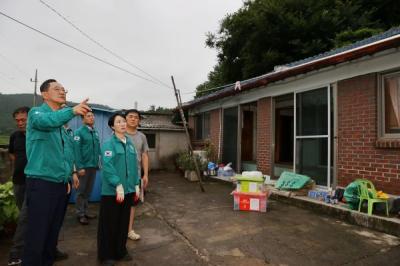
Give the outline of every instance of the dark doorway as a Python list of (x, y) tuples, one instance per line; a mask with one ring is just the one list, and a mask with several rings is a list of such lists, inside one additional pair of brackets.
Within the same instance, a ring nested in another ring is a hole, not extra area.
[(254, 102), (241, 105), (241, 122), (242, 120), (241, 128), (241, 132), (240, 163), (241, 165), (240, 170), (245, 171), (252, 171), (257, 170), (257, 159), (256, 161), (257, 145), (257, 102)]
[(294, 94), (288, 94), (274, 98), (275, 102), (275, 112), (274, 137), (275, 146), (274, 153), (274, 157), (273, 178), (278, 178), (283, 171), (293, 171), (293, 163), (294, 153), (293, 149), (294, 145)]
[(222, 161), (225, 165), (230, 162), (232, 163), (232, 168), (236, 170), (237, 164), (238, 133), (238, 107), (228, 108), (223, 110), (223, 146)]
[(242, 138), (241, 147), (242, 161), (252, 161), (253, 159), (253, 139), (254, 117), (254, 113), (251, 111), (243, 111), (243, 119)]
[(293, 164), (293, 127), (294, 123), (293, 108), (281, 108), (276, 110), (276, 130), (275, 141), (276, 145), (275, 154), (275, 162), (285, 164)]

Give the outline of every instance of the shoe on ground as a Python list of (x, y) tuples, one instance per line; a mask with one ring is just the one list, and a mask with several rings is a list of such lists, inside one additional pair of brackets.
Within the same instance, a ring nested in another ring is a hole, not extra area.
[(115, 261), (111, 260), (106, 260), (102, 262), (101, 265), (104, 266), (115, 266), (115, 264), (116, 266)]
[(126, 255), (119, 260), (122, 261), (127, 261), (125, 262), (132, 261), (133, 260), (132, 256), (128, 253), (126, 253)]
[(84, 216), (80, 217), (78, 217), (78, 220), (81, 225), (88, 225), (89, 223), (88, 219)]
[(97, 218), (97, 215), (96, 214), (92, 214), (88, 213), (89, 214), (85, 214), (85, 217), (88, 219), (93, 219)]
[(61, 251), (57, 248), (56, 247), (55, 261), (60, 261), (68, 259), (68, 257), (69, 257), (67, 253)]
[(136, 234), (134, 230), (131, 230), (128, 234), (128, 238), (132, 240), (138, 240), (142, 237), (138, 234)]
[(14, 265), (20, 265), (22, 264), (22, 260), (19, 258), (11, 258), (8, 260), (8, 264), (9, 266)]

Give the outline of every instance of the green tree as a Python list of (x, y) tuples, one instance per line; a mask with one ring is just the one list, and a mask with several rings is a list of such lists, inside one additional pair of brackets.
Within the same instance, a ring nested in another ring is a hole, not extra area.
[(196, 97), (212, 92), (212, 88), (226, 84), (264, 74), (274, 69), (274, 66), (281, 65), (311, 56), (373, 35), (400, 23), (400, 18), (399, 14), (400, 8), (397, 0), (261, 0), (245, 1), (243, 7), (233, 14), (228, 14), (222, 21), (217, 33), (207, 33), (206, 46), (217, 50), (218, 62), (208, 76), (208, 80), (198, 86)]

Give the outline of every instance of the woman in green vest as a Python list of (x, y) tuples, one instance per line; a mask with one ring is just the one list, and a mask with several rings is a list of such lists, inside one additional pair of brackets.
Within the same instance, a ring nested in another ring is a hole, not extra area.
[(135, 188), (139, 183), (137, 163), (137, 155), (135, 147), (128, 137), (125, 136), (126, 130), (126, 122), (124, 114), (117, 112), (110, 117), (108, 124), (112, 129), (115, 134), (103, 144), (101, 152), (102, 154), (102, 182), (98, 232), (97, 238), (98, 248), (98, 257), (102, 265), (115, 265), (115, 261), (131, 261), (132, 259), (126, 248), (127, 234), (130, 212), (130, 207), (135, 196)]

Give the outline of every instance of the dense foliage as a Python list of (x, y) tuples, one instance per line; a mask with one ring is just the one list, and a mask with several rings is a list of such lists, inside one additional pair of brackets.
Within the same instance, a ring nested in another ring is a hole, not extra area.
[(400, 6), (398, 0), (250, 0), (244, 2), (243, 7), (233, 14), (228, 14), (222, 21), (218, 32), (207, 34), (206, 45), (218, 51), (218, 62), (208, 76), (208, 80), (197, 87), (197, 97), (210, 92), (211, 88), (261, 75), (274, 69), (274, 66), (285, 64), (314, 55), (366, 38), (400, 24)]
[(13, 223), (15, 224), (17, 220), (19, 212), (17, 207), (15, 201), (13, 193), (13, 185), (11, 181), (8, 182), (4, 184), (0, 184), (0, 232), (4, 230), (4, 226), (8, 224)]

